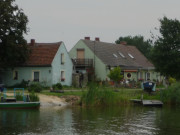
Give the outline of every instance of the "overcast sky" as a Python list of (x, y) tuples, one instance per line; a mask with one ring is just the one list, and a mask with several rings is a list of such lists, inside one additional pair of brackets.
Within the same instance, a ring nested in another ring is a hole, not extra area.
[(82, 39), (86, 36), (90, 36), (93, 41), (95, 37), (99, 37), (101, 41), (108, 42), (113, 42), (121, 36), (125, 36), (132, 35), (130, 36), (141, 35), (147, 39), (151, 37), (150, 31), (157, 35), (157, 31), (153, 28), (159, 27), (159, 23), (158, 19), (163, 18), (161, 17), (166, 16), (169, 18), (176, 19), (180, 20), (180, 0), (16, 0), (16, 4), (23, 9), (24, 13), (27, 15), (29, 20), (28, 27), (30, 29), (29, 34), (24, 36), (28, 42), (33, 38), (38, 42), (54, 42), (63, 41), (65, 44), (67, 49), (69, 50), (77, 43), (79, 39)]

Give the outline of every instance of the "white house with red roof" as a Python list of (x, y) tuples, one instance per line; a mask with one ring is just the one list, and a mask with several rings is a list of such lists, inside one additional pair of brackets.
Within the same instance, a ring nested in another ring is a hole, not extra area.
[(51, 86), (52, 84), (61, 83), (62, 85), (66, 85), (70, 86), (72, 83), (72, 70), (73, 65), (66, 48), (63, 42), (49, 43), (36, 43), (34, 39), (31, 39), (31, 42), (28, 44), (31, 50), (31, 53), (27, 62), (20, 66), (13, 69), (7, 69), (9, 70), (3, 72), (3, 83), (7, 86), (12, 86), (21, 83), (24, 79), (24, 81), (35, 82), (40, 82), (44, 85), (47, 86)]

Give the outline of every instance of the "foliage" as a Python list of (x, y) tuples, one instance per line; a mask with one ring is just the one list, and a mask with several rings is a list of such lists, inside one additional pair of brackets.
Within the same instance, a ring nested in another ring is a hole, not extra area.
[(118, 44), (119, 44), (124, 41), (127, 42), (128, 45), (132, 45), (137, 47), (137, 49), (141, 51), (141, 52), (146, 58), (150, 59), (150, 53), (152, 49), (152, 41), (148, 40), (145, 40), (143, 36), (137, 35), (139, 36), (133, 36), (135, 37), (129, 36), (123, 37), (119, 37), (119, 39), (115, 41), (117, 45)]
[(27, 47), (27, 43), (23, 36), (23, 34), (27, 34), (27, 30), (28, 31), (26, 26), (28, 22), (28, 20), (27, 16), (23, 13), (22, 9), (19, 9), (17, 5), (13, 2), (16, 0), (1, 0), (0, 3), (0, 48), (0, 67), (14, 67), (25, 62), (27, 59), (29, 54), (29, 50)]
[(33, 92), (35, 91), (32, 91), (29, 95), (30, 100), (31, 102), (35, 102), (39, 101), (39, 99), (38, 95)]
[(57, 83), (57, 84), (52, 85), (53, 90), (62, 90), (63, 87), (61, 83)]
[(158, 37), (155, 43), (154, 50), (153, 48), (152, 54), (152, 58), (151, 58), (157, 70), (158, 71), (162, 74), (166, 76), (170, 76), (176, 78), (176, 79), (180, 79), (180, 71), (179, 73), (180, 65), (180, 21), (176, 19), (172, 20), (173, 19), (168, 19), (167, 17), (163, 17), (163, 19), (160, 19), (160, 27), (159, 31), (161, 35), (161, 36)]
[(176, 82), (178, 83), (175, 83), (170, 86), (166, 89), (161, 91), (161, 100), (166, 103), (169, 104), (180, 104), (180, 82)]
[(176, 79), (171, 77), (169, 79), (169, 83), (171, 84), (176, 83)]
[(116, 82), (120, 81), (123, 77), (123, 75), (121, 75), (121, 71), (120, 67), (116, 67), (112, 70), (110, 70), (110, 73), (108, 75), (109, 78)]
[(17, 92), (16, 95), (16, 100), (19, 101), (23, 101), (23, 95), (19, 92)]
[(17, 83), (9, 87), (10, 88), (27, 88), (29, 83), (29, 81), (22, 80), (21, 83)]
[(101, 87), (94, 83), (90, 83), (92, 84), (89, 84), (89, 87), (87, 92), (85, 94), (84, 92), (81, 98), (81, 104), (83, 104), (87, 106), (92, 106), (105, 105), (107, 106), (113, 104), (114, 100), (112, 99), (114, 99), (114, 95), (113, 91), (104, 87)]
[(31, 85), (28, 87), (28, 91), (30, 92), (34, 92), (32, 91), (36, 92), (40, 92), (44, 89), (43, 88), (41, 84), (36, 82), (36, 83), (29, 84)]

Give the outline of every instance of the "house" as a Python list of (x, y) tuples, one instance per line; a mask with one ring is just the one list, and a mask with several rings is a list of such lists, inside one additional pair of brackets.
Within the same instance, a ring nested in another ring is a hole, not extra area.
[(85, 39), (82, 39), (78, 41), (74, 47), (70, 50), (69, 54), (73, 61), (76, 72), (80, 72), (84, 73), (91, 72), (93, 66), (96, 78), (102, 80), (108, 80), (110, 79), (106, 76), (110, 73), (108, 72), (115, 67), (120, 66), (124, 79), (129, 80), (136, 80), (134, 81), (143, 80), (157, 80), (161, 81), (162, 77), (161, 77), (160, 73), (155, 72), (155, 68), (153, 64), (134, 46), (127, 45), (126, 42), (124, 42), (120, 44), (101, 42), (99, 38), (95, 38), (95, 40), (90, 40), (90, 37), (85, 37)]
[(31, 39), (31, 42), (27, 45), (31, 48), (31, 53), (27, 62), (18, 67), (16, 67), (12, 69), (6, 69), (8, 70), (2, 72), (1, 74), (2, 82), (3, 83), (7, 86), (12, 86), (16, 84), (23, 82), (21, 81), (39, 82), (44, 83), (42, 84), (46, 86), (50, 86), (53, 84), (59, 83), (59, 82), (63, 85), (71, 85), (72, 83), (72, 69), (73, 65), (65, 46), (63, 42), (49, 43), (36, 43), (34, 39)]

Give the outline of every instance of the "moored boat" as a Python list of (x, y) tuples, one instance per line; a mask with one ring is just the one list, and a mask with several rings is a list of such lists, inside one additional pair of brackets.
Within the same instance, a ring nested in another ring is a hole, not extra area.
[(40, 102), (20, 102), (16, 101), (18, 102), (8, 102), (0, 103), (0, 109), (28, 109), (39, 108), (40, 106)]

